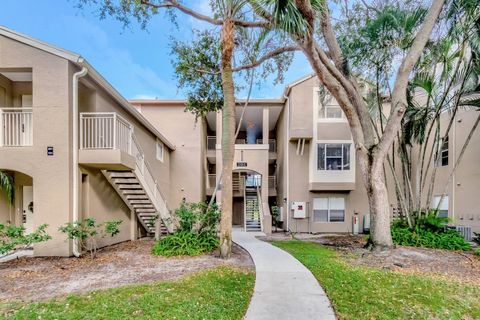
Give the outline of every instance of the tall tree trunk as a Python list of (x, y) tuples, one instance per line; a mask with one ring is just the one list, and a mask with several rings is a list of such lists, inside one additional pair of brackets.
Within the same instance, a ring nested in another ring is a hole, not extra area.
[(390, 229), (391, 217), (388, 193), (384, 177), (381, 168), (383, 167), (377, 168), (370, 166), (370, 173), (366, 175), (367, 179), (363, 182), (366, 184), (370, 210), (371, 221), (370, 232), (371, 234), (368, 245), (373, 249), (378, 250), (383, 250), (392, 246), (393, 244)]
[(235, 104), (234, 87), (232, 65), (232, 59), (234, 47), (234, 24), (231, 20), (227, 19), (223, 22), (221, 34), (222, 58), (222, 69), (221, 73), (223, 94), (224, 94), (224, 104), (222, 112), (222, 177), (221, 200), (221, 212), (222, 210), (220, 225), (220, 254), (221, 258), (227, 259), (231, 257), (232, 235), (232, 224), (233, 206), (232, 199), (233, 195), (232, 184), (232, 176), (235, 140)]

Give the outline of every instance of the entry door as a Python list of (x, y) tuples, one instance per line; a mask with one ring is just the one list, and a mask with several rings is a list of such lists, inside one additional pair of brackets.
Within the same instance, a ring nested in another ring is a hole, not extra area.
[(27, 234), (33, 232), (34, 227), (33, 214), (34, 207), (33, 204), (33, 187), (31, 186), (23, 186), (23, 226), (25, 227), (26, 231)]

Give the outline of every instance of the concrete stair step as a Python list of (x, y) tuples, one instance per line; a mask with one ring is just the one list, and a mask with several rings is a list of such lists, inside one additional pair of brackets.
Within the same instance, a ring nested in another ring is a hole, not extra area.
[(130, 171), (118, 172), (120, 171), (109, 171), (109, 174), (111, 178), (136, 178), (136, 177), (134, 173)]
[(140, 208), (149, 209), (154, 209), (154, 206), (151, 204), (135, 204), (132, 206), (136, 209), (142, 209)]
[(123, 190), (127, 189), (138, 190), (143, 190), (143, 187), (138, 184), (119, 184), (119, 188)]
[(149, 200), (133, 199), (129, 201), (132, 204), (151, 204), (151, 201)]
[(139, 184), (139, 183), (138, 179), (134, 178), (117, 178), (113, 180), (117, 184)]
[(133, 195), (137, 195), (147, 197), (148, 199), (148, 197), (143, 189), (138, 190), (136, 189), (125, 189), (127, 190), (123, 190), (122, 193), (127, 196)]

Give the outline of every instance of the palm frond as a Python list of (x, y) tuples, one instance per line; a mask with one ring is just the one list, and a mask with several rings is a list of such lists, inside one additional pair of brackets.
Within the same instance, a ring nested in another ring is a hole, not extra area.
[(0, 170), (0, 189), (4, 190), (10, 203), (13, 204), (15, 195), (15, 191), (14, 184), (13, 176), (6, 172), (2, 170)]

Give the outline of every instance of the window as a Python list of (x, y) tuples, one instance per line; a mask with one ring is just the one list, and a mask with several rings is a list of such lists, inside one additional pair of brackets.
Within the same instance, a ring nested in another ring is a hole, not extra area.
[(340, 106), (336, 105), (327, 105), (323, 106), (320, 106), (319, 111), (318, 117), (322, 119), (342, 119), (344, 118), (344, 114)]
[(317, 166), (317, 170), (350, 170), (350, 143), (338, 144), (334, 144), (318, 143)]
[(448, 200), (448, 195), (445, 195), (440, 205), (439, 204), (441, 197), (441, 195), (439, 195), (433, 197), (432, 206), (433, 209), (439, 208), (438, 215), (438, 217), (444, 218), (448, 218), (448, 205), (449, 207)]
[(321, 198), (313, 198), (313, 216), (314, 222), (345, 222), (345, 199), (340, 197), (323, 197)]
[(438, 157), (436, 163), (437, 161), (437, 166), (448, 166), (448, 150), (449, 144), (448, 135), (443, 141), (443, 142), (440, 148), (439, 152), (437, 156)]
[(157, 139), (156, 146), (156, 156), (157, 160), (162, 161), (163, 163), (164, 153), (164, 148), (163, 144), (159, 141)]

